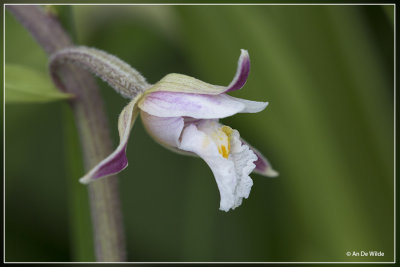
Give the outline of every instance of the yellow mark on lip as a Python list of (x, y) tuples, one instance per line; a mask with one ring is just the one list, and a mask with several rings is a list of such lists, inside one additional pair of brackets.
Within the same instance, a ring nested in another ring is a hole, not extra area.
[(219, 153), (225, 158), (227, 159), (229, 157), (230, 149), (230, 142), (232, 130), (230, 127), (226, 126), (222, 126), (220, 129), (222, 136), (220, 136), (220, 139), (226, 141), (227, 146), (226, 148), (225, 144), (221, 144), (218, 148)]
[(217, 147), (218, 151), (218, 153), (224, 157), (224, 158), (228, 159), (231, 149), (231, 144), (230, 144), (233, 131), (233, 129), (227, 126), (225, 126), (215, 123), (212, 124), (210, 123), (209, 127), (204, 127), (203, 131), (206, 135), (204, 139), (203, 138), (202, 147), (203, 149), (207, 149), (208, 145), (212, 142)]
[(233, 130), (229, 126), (225, 126), (225, 125), (221, 127), (221, 129), (228, 137), (229, 138)]
[(228, 147), (228, 151), (224, 145), (222, 145), (222, 146), (218, 148), (219, 152), (224, 158), (228, 158), (229, 154), (229, 144)]

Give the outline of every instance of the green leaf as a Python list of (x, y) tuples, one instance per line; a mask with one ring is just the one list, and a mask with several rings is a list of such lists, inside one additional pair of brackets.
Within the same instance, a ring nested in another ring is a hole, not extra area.
[(6, 103), (43, 103), (61, 100), (71, 98), (73, 95), (58, 91), (47, 76), (41, 73), (23, 66), (9, 64), (5, 64), (5, 99)]

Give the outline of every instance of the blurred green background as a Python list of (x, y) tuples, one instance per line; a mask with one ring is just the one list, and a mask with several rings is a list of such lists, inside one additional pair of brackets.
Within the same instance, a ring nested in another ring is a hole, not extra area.
[[(134, 261), (394, 261), (394, 152), (393, 6), (82, 6), (71, 6), (73, 26), (77, 43), (102, 49), (123, 59), (138, 70), (153, 84), (170, 72), (183, 73), (213, 84), (227, 85), (233, 77), (241, 47), (249, 51), (252, 65), (249, 80), (243, 89), (231, 95), (271, 103), (265, 111), (255, 114), (241, 114), (222, 121), (239, 131), (243, 137), (265, 154), (280, 175), (276, 180), (252, 174), (254, 184), (250, 197), (238, 208), (227, 213), (219, 211), (219, 193), (211, 171), (202, 160), (171, 153), (153, 141), (144, 130), (139, 119), (134, 128), (128, 147), (129, 167), (119, 175), (129, 260)], [(86, 188), (77, 181), (83, 173), (77, 138), (67, 103), (57, 102), (49, 104), (7, 104), (5, 118), (5, 178), (5, 261), (94, 261)], [(5, 18), (5, 61), (47, 72), (47, 58), (42, 50), (16, 20), (6, 11)], [(119, 113), (128, 102), (99, 80), (104, 99), (114, 144), (118, 144), (117, 121)], [(346, 251), (384, 251), (384, 257), (346, 257)]]

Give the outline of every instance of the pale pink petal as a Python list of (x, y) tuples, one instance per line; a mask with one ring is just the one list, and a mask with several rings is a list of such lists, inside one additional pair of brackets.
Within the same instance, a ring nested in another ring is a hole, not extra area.
[(139, 104), (140, 109), (154, 116), (163, 117), (180, 117), (182, 116), (203, 119), (225, 118), (240, 112), (246, 109), (246, 104), (245, 104), (238, 100), (225, 94), (214, 95), (183, 93), (159, 91), (159, 92), (148, 93)]
[(238, 113), (257, 113), (263, 110), (267, 107), (269, 103), (268, 102), (264, 102), (254, 101), (238, 98), (227, 95), (232, 101), (234, 101), (242, 103), (244, 106), (243, 110), (242, 110)]
[(142, 122), (149, 134), (157, 141), (162, 145), (167, 146), (178, 147), (179, 143), (179, 138), (182, 132), (184, 125), (184, 119), (181, 117), (159, 117), (151, 115), (143, 111), (141, 111)]

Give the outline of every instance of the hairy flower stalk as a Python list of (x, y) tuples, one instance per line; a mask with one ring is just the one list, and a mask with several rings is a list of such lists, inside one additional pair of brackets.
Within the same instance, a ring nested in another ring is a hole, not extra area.
[(119, 172), (128, 166), (126, 154), (128, 139), (136, 118), (140, 114), (146, 129), (155, 140), (165, 147), (175, 152), (182, 154), (199, 156), (207, 163), (213, 172), (219, 189), (221, 198), (220, 205), (221, 210), (228, 211), (241, 205), (243, 198), (248, 198), (253, 182), (249, 175), (252, 171), (265, 176), (274, 177), (278, 175), (263, 155), (241, 138), (238, 131), (220, 123), (219, 119), (231, 116), (237, 113), (253, 113), (262, 111), (269, 103), (245, 100), (228, 96), (227, 92), (241, 89), (246, 82), (250, 69), (250, 60), (246, 50), (242, 50), (236, 74), (232, 82), (227, 86), (220, 86), (209, 84), (185, 75), (172, 73), (167, 75), (154, 85), (149, 85), (139, 73), (121, 60), (100, 50), (84, 47), (75, 47), (62, 50), (52, 56), (50, 62), (50, 67), (53, 78), (57, 84), (56, 67), (63, 63), (68, 62), (84, 67), (100, 77), (124, 96), (132, 99), (130, 103), (123, 109), (119, 117), (118, 128), (120, 136), (120, 143), (113, 153), (101, 161), (84, 176), (79, 180), (86, 184)]
[(124, 97), (132, 99), (138, 94), (142, 93), (150, 86), (142, 75), (126, 63), (114, 56), (98, 49), (81, 46), (79, 47), (72, 47), (64, 49), (53, 54), (50, 58), (50, 64), (49, 68), (51, 72), (52, 77), (56, 84), (61, 84), (56, 74), (58, 67), (66, 63), (74, 63), (88, 70), (99, 77), (113, 88)]

